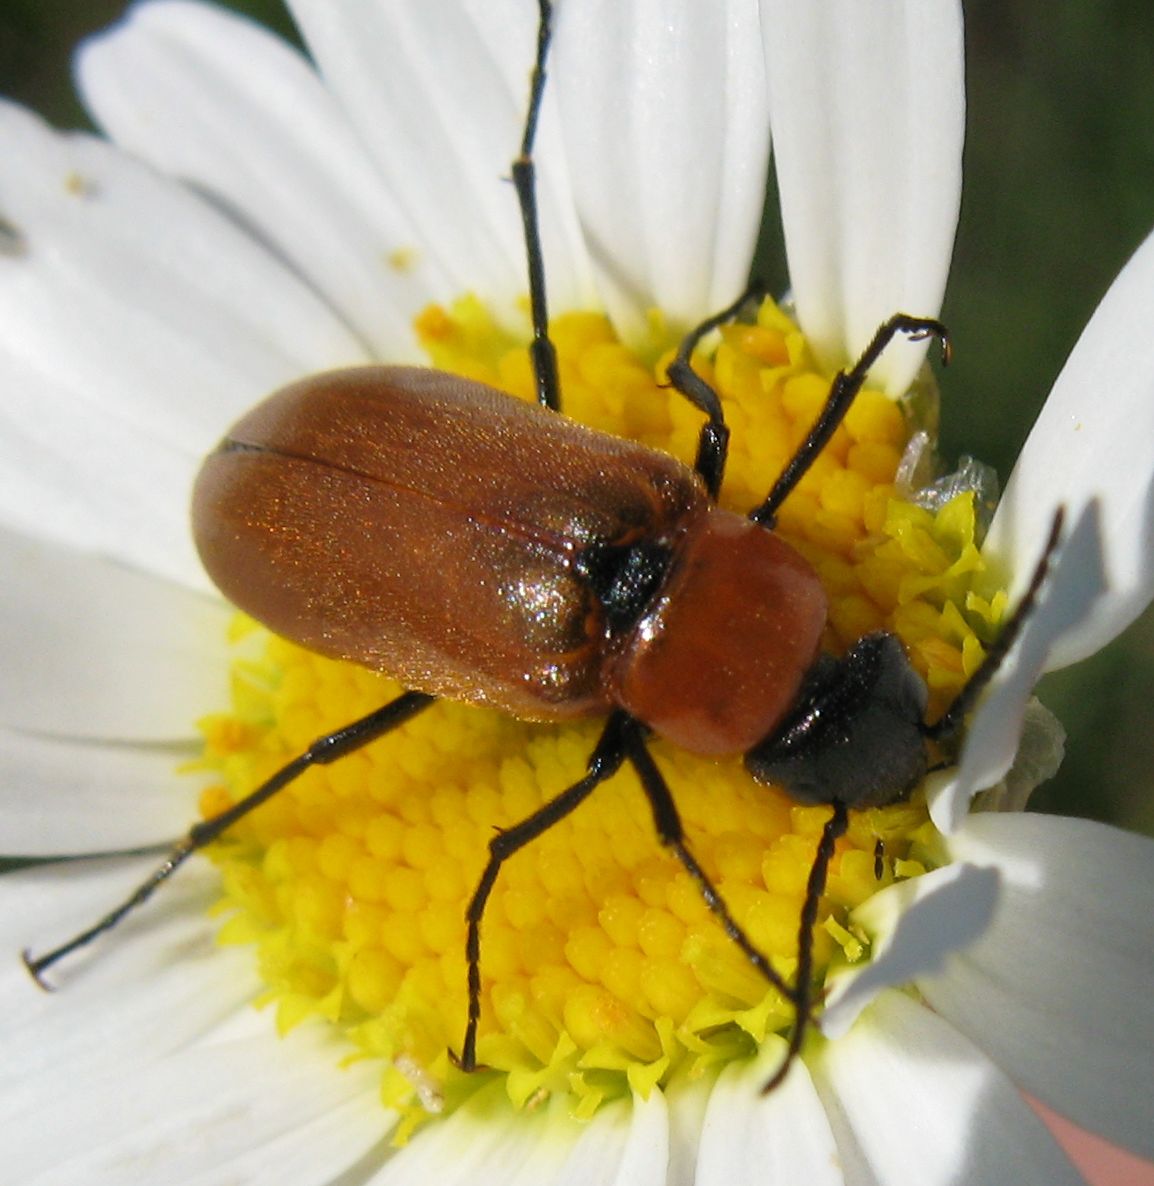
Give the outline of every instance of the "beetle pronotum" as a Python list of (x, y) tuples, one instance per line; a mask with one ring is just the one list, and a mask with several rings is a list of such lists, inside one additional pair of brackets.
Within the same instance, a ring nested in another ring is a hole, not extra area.
[[(688, 335), (669, 370), (670, 384), (705, 414), (694, 468), (642, 445), (589, 430), (565, 418), (547, 315), (544, 264), (537, 221), (533, 148), (551, 32), (551, 4), (540, 0), (539, 35), (523, 138), (512, 174), (524, 225), (533, 333), (530, 349), (539, 407), (441, 371), (379, 366), (312, 376), (276, 393), (243, 418), (204, 463), (193, 496), (193, 530), (204, 564), (226, 597), (272, 630), (316, 651), (390, 673), (410, 689), (383, 707), (322, 738), (228, 810), (194, 826), (129, 899), (66, 944), (24, 961), (36, 978), (144, 902), (186, 859), (311, 766), (331, 762), (387, 733), (444, 697), (492, 706), (535, 722), (608, 716), (583, 777), (490, 842), (488, 862), (467, 908), (468, 1017), (457, 1065), (474, 1070), (481, 994), (481, 930), (485, 907), (504, 861), (562, 819), (626, 763), (639, 775), (660, 839), (688, 871), (732, 940), (797, 1011), (788, 1053), (767, 1089), (780, 1080), (800, 1050), (811, 1010), (812, 932), (835, 843), (846, 831), (849, 810), (894, 802), (909, 793), (930, 767), (927, 744), (952, 738), (1019, 633), (1046, 573), (1062, 517), (1024, 598), (971, 680), (937, 721), (925, 722), (926, 689), (895, 635), (874, 632), (838, 659), (818, 649), (828, 613), (825, 593), (813, 569), (773, 531), (776, 512), (836, 430), (881, 352), (896, 335), (946, 337), (938, 320), (897, 314), (883, 324), (853, 367), (837, 375), (818, 420), (764, 500), (745, 517), (716, 506), (724, 469), (729, 435), (718, 396), (691, 367), (691, 353), (703, 336), (739, 312), (745, 297)], [(674, 800), (646, 745), (651, 732), (699, 754), (742, 754), (753, 779), (782, 787), (798, 801), (831, 806), (810, 872), (799, 928), (797, 976), (789, 985), (748, 938), (689, 849)]]

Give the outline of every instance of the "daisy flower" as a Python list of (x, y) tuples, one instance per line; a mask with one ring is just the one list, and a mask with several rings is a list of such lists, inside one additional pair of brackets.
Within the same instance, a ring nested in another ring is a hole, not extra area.
[[(72, 936), (129, 891), (150, 864), (116, 857), (52, 863), (1, 879), (1, 1164), (19, 1182), (200, 1183), (580, 1182), (1075, 1183), (1080, 1180), (1022, 1093), (1137, 1153), (1154, 1156), (1149, 1100), (1154, 853), (1148, 840), (1095, 824), (1021, 813), (1030, 791), (1058, 762), (1061, 731), (1029, 697), (1039, 673), (1094, 652), (1136, 617), (1154, 592), (1154, 352), (1148, 344), (1154, 241), (1145, 243), (1113, 285), (1060, 377), (988, 526), (989, 485), (965, 471), (942, 478), (932, 456), (937, 393), (919, 342), (894, 343), (822, 456), (780, 511), (778, 529), (814, 566), (829, 593), (831, 651), (879, 627), (899, 634), (939, 713), (965, 683), (1034, 570), (1059, 504), (1068, 526), (1038, 607), (972, 720), (960, 758), (902, 803), (855, 813), (833, 860), (815, 934), (820, 1026), (777, 1091), (759, 1091), (781, 1060), (794, 1009), (729, 944), (683, 871), (657, 843), (641, 791), (624, 774), (505, 867), (483, 924), (480, 1074), (454, 1069), (466, 1012), (462, 915), (493, 835), (581, 776), (598, 726), (536, 726), (447, 702), (331, 768), (311, 772), (241, 824), (105, 939), (50, 970), (59, 992), (40, 993), (16, 958)], [(307, 744), (395, 694), (387, 678), (310, 655), (231, 614), (200, 571), (186, 527), (188, 489), (200, 461), (237, 417), (266, 393), (308, 373), (375, 360), (431, 363), (532, 398), (522, 241), (506, 170), (523, 121), (537, 12), (530, 3), (294, 2), (311, 63), (255, 25), (191, 0), (153, 0), (80, 51), (80, 88), (111, 142), (53, 132), (27, 110), (1, 108), (0, 233), (0, 543), (3, 547), (0, 812), (8, 855), (58, 857), (155, 845), (230, 802)], [(940, 307), (958, 209), (963, 118), (961, 9), (951, 0), (565, 2), (560, 9), (537, 151), (545, 255), (567, 413), (691, 460), (701, 417), (661, 385), (679, 336), (741, 291), (759, 226), (772, 129), (792, 292), (720, 333), (695, 362), (722, 394), (734, 440), (721, 502), (744, 511), (761, 500), (821, 405), (831, 379), (895, 310), (930, 316)], [(739, 761), (704, 761), (655, 743), (692, 847), (753, 940), (790, 980), (807, 875), (827, 813), (750, 782)]]

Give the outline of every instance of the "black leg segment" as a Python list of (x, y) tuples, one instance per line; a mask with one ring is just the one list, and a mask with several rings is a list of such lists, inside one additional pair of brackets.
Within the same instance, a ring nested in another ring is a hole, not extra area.
[(534, 370), (538, 403), (553, 410), (560, 410), (560, 388), (555, 348), (549, 336), (546, 284), (536, 191), (536, 173), (533, 154), (537, 125), (544, 94), (547, 58), (552, 35), (552, 5), (549, 0), (539, 0), (539, 21), (536, 56), (531, 78), (530, 95), (520, 152), (512, 167), (512, 178), (520, 206), (527, 261), (533, 338), (529, 349)]
[(842, 801), (834, 801), (832, 814), (824, 826), (807, 883), (806, 895), (799, 923), (798, 942), (798, 957), (794, 995), (796, 1010), (794, 1026), (783, 1062), (762, 1089), (762, 1095), (772, 1092), (783, 1080), (800, 1052), (809, 1023), (812, 1006), (813, 949), (814, 929), (821, 898), (824, 893), (830, 864), (835, 851), (836, 841), (846, 834), (848, 826), (848, 809)]
[(863, 386), (869, 371), (895, 336), (901, 333), (915, 340), (935, 335), (942, 341), (943, 361), (949, 360), (949, 338), (945, 326), (937, 319), (916, 317), (900, 313), (894, 315), (879, 327), (870, 343), (852, 368), (838, 373), (833, 380), (827, 400), (815, 423), (762, 504), (750, 513), (749, 518), (772, 529), (777, 510), (811, 466), (840, 424)]
[(700, 432), (695, 468), (702, 478), (711, 497), (716, 500), (724, 474), (729, 437), (729, 433), (718, 394), (693, 368), (691, 363), (692, 353), (706, 335), (737, 316), (747, 304), (764, 296), (764, 287), (755, 280), (733, 304), (702, 322), (683, 339), (675, 358), (668, 368), (669, 383), (708, 417)]
[(603, 782), (616, 773), (625, 759), (624, 732), (633, 722), (625, 713), (618, 711), (611, 715), (589, 760), (586, 776), (550, 800), (530, 816), (495, 836), (489, 845), (490, 857), (466, 910), (467, 931), (466, 946), (468, 996), (467, 1025), (460, 1057), (450, 1053), (456, 1065), (467, 1073), (477, 1069), (476, 1054), (477, 1029), (480, 1016), (480, 927), (488, 900), (504, 862), (572, 813)]
[(764, 954), (757, 949), (731, 914), (724, 900), (690, 852), (684, 840), (682, 824), (673, 799), (666, 783), (647, 748), (641, 725), (631, 721), (632, 728), (625, 737), (628, 758), (638, 775), (653, 812), (655, 826), (662, 844), (671, 849), (697, 885), (706, 904), (718, 919), (727, 935), (768, 982), (788, 999), (793, 1001), (794, 993), (770, 964)]
[(397, 728), (434, 702), (434, 697), (424, 693), (405, 692), (381, 708), (313, 742), (306, 751), (288, 763), (262, 784), (225, 811), (193, 826), (185, 836), (175, 843), (156, 870), (130, 894), (126, 900), (82, 933), (43, 955), (34, 957), (27, 950), (22, 954), (25, 965), (40, 985), (48, 988), (41, 975), (51, 966), (113, 928), (127, 915), (145, 903), (161, 884), (167, 881), (192, 854), (215, 840), (237, 821), (268, 800), (312, 766), (329, 764)]

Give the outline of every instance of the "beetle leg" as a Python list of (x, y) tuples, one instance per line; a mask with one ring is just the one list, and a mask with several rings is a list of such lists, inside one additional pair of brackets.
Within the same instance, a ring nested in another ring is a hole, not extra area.
[(684, 840), (683, 827), (672, 796), (665, 781), (648, 750), (639, 723), (631, 722), (632, 726), (625, 738), (628, 759), (638, 774), (653, 813), (655, 826), (662, 844), (671, 849), (697, 885), (707, 906), (717, 917), (728, 936), (771, 985), (790, 1001), (794, 1001), (796, 994), (773, 968), (764, 954), (757, 949), (730, 913), (725, 901), (690, 852)]
[(923, 735), (935, 741), (947, 741), (959, 730), (982, 692), (1001, 666), (1010, 650), (1019, 637), (1026, 622), (1032, 613), (1041, 589), (1047, 578), (1053, 556), (1059, 543), (1065, 516), (1065, 507), (1059, 506), (1054, 515), (1048, 539), (1026, 590), (1017, 607), (987, 651), (980, 665), (938, 720), (930, 725), (922, 725)]
[(585, 777), (547, 802), (530, 816), (496, 835), (489, 843), (490, 857), (466, 910), (467, 930), (466, 949), (468, 988), (468, 1013), (466, 1030), (460, 1057), (450, 1050), (450, 1056), (455, 1065), (468, 1073), (476, 1069), (476, 1039), (480, 1013), (480, 926), (488, 899), (504, 862), (573, 812), (596, 787), (616, 773), (625, 758), (625, 732), (635, 722), (620, 709), (611, 715), (589, 760)]
[(807, 882), (806, 894), (799, 922), (797, 966), (794, 995), (796, 1010), (794, 1025), (784, 1059), (773, 1075), (761, 1089), (763, 1095), (769, 1094), (782, 1082), (800, 1052), (811, 1017), (814, 931), (820, 900), (825, 890), (830, 862), (834, 854), (836, 841), (845, 834), (848, 826), (848, 808), (843, 801), (834, 801), (832, 814), (824, 826)]
[(24, 964), (41, 987), (48, 988), (41, 976), (49, 967), (113, 928), (127, 915), (146, 902), (159, 887), (195, 852), (207, 846), (241, 818), (265, 802), (312, 766), (329, 764), (398, 727), (434, 702), (435, 697), (410, 690), (369, 714), (313, 742), (306, 751), (288, 763), (258, 787), (225, 811), (195, 825), (171, 848), (158, 868), (130, 894), (124, 902), (77, 936), (41, 956), (33, 957), (28, 950), (23, 953)]
[(526, 252), (533, 337), (530, 347), (530, 355), (534, 371), (538, 403), (555, 411), (560, 409), (560, 389), (555, 348), (549, 336), (545, 272), (536, 195), (536, 172), (532, 154), (546, 77), (546, 62), (552, 34), (552, 5), (550, 0), (539, 0), (539, 19), (536, 58), (531, 77), (530, 95), (520, 151), (512, 166), (512, 178), (520, 207)]
[(734, 303), (703, 322), (685, 336), (667, 372), (670, 384), (708, 417), (700, 432), (694, 468), (704, 481), (711, 498), (716, 499), (724, 474), (730, 430), (724, 420), (723, 410), (717, 393), (692, 367), (691, 356), (703, 337), (735, 317), (746, 303), (764, 296), (764, 286), (755, 279)]
[(814, 424), (761, 505), (749, 513), (749, 519), (772, 529), (777, 510), (808, 470), (841, 423), (857, 395), (864, 385), (869, 371), (892, 340), (901, 332), (915, 341), (930, 336), (937, 336), (942, 343), (943, 363), (948, 363), (950, 355), (948, 331), (941, 321), (899, 313), (892, 316), (878, 328), (873, 338), (853, 367), (835, 375), (826, 402)]

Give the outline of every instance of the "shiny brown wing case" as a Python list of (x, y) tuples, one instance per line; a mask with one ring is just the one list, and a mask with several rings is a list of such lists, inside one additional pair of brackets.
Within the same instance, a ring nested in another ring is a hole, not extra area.
[(204, 463), (192, 499), (194, 535), (205, 567), (225, 596), (271, 629), (315, 651), (387, 672), (410, 688), (465, 701), (490, 704), (527, 719), (558, 719), (603, 711), (607, 704), (600, 677), (606, 633), (603, 608), (589, 584), (572, 566), (591, 542), (628, 542), (635, 537), (674, 540), (708, 504), (703, 487), (691, 470), (666, 455), (592, 429), (483, 385), (420, 368), (367, 367), (317, 376), (282, 390), (245, 416)]

